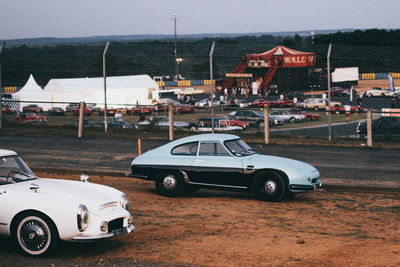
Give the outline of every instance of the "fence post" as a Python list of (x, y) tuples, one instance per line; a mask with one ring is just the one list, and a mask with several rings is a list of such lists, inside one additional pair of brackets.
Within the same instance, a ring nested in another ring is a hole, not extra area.
[(86, 102), (82, 101), (80, 102), (79, 115), (78, 132), (78, 138), (81, 138), (83, 135), (83, 129), (84, 119), (85, 103)]
[(1, 54), (4, 46), (4, 42), (0, 42), (0, 130), (2, 127), (2, 95), (3, 91), (2, 87), (1, 72)]
[(107, 93), (106, 74), (106, 55), (108, 50), (109, 44), (109, 42), (107, 42), (106, 46), (103, 53), (103, 71), (104, 89), (104, 130), (107, 134), (108, 129), (107, 112)]
[(367, 112), (367, 147), (372, 147), (373, 143), (372, 145), (372, 109), (368, 109)]
[(139, 157), (142, 153), (141, 139), (139, 137), (137, 141), (138, 150), (137, 154)]
[(168, 118), (169, 124), (169, 141), (175, 140), (174, 139), (174, 124), (173, 107), (172, 103), (169, 103), (168, 106), (168, 112), (169, 120)]
[(269, 128), (269, 109), (268, 105), (264, 105), (264, 110), (263, 108), (264, 116), (264, 132), (265, 144), (269, 144), (270, 143)]

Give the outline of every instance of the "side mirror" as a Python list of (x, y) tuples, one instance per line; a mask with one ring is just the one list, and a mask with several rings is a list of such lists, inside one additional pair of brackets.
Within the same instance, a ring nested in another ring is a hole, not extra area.
[(89, 175), (85, 174), (81, 174), (80, 179), (82, 182), (87, 182), (89, 179)]

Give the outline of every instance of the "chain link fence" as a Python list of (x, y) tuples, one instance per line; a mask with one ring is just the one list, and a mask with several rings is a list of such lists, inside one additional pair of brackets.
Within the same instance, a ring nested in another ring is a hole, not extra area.
[[(131, 135), (167, 138), (169, 122), (168, 104), (173, 103), (175, 136), (212, 131), (213, 125), (216, 132), (234, 132), (247, 138), (264, 140), (264, 108), (268, 106), (269, 112), (268, 124), (271, 141), (295, 139), (306, 142), (317, 140), (349, 140), (356, 143), (365, 142), (366, 111), (371, 109), (373, 113), (373, 132), (378, 140), (398, 141), (400, 108), (400, 47), (386, 47), (333, 46), (330, 61), (331, 82), (328, 87), (327, 55), (329, 46), (293, 46), (289, 47), (232, 43), (226, 41), (217, 41), (213, 58), (213, 81), (210, 80), (210, 53), (211, 43), (188, 41), (178, 43), (177, 58), (174, 54), (174, 44), (170, 42), (111, 43), (106, 56), (106, 86), (103, 77), (103, 56), (105, 44), (4, 47), (1, 57), (2, 113), (4, 131), (26, 127), (74, 127), (78, 126), (79, 102), (86, 101), (84, 126), (100, 133), (104, 127), (104, 86), (108, 92), (107, 124), (111, 131), (125, 131)], [(211, 108), (215, 116), (211, 120)]]

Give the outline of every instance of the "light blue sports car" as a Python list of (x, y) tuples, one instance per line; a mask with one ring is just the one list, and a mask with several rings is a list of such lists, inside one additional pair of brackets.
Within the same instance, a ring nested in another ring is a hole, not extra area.
[(312, 191), (321, 186), (319, 170), (306, 163), (286, 158), (258, 154), (237, 136), (228, 134), (202, 134), (179, 139), (142, 154), (133, 160), (131, 166), (132, 172), (129, 176), (149, 180), (154, 180), (158, 192), (162, 195), (170, 197), (179, 196), (183, 191), (194, 192), (200, 188), (237, 190), (255, 192), (259, 192), (266, 201), (279, 201), (286, 196), (290, 196), (302, 192)]

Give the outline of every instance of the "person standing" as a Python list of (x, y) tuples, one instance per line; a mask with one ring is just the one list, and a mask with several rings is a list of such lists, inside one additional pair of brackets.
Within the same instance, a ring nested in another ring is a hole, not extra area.
[(351, 106), (349, 105), (345, 105), (344, 107), (345, 111), (345, 115), (346, 121), (349, 121), (350, 117)]

